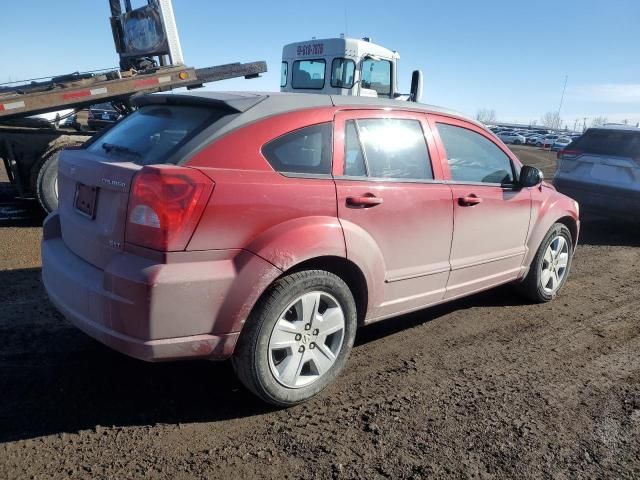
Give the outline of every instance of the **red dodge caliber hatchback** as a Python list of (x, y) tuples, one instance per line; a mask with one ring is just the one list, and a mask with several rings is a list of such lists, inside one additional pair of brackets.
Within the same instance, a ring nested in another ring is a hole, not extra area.
[(517, 283), (522, 292), (539, 303), (553, 299), (566, 281), (579, 231), (578, 204), (543, 181), (539, 170), (524, 165), (491, 133), (474, 121), (439, 108), (390, 100), (326, 95), (208, 93), (147, 95), (137, 100), (138, 110), (79, 149), (66, 150), (59, 159), (60, 208), (45, 220), (42, 250), (44, 283), (52, 301), (68, 319), (92, 337), (128, 355), (150, 361), (191, 358), (231, 359), (240, 380), (260, 398), (277, 405), (291, 405), (307, 400), (333, 381), (344, 367), (360, 325), (420, 309), (509, 282)]

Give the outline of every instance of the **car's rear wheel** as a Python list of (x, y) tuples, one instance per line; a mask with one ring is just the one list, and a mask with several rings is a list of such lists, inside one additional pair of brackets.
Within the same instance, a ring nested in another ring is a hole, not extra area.
[(571, 266), (573, 251), (573, 246), (571, 232), (564, 224), (556, 223), (551, 228), (540, 245), (533, 260), (528, 273), (524, 280), (520, 285), (520, 289), (527, 297), (536, 302), (547, 302), (555, 298), (565, 283)]
[(263, 296), (254, 309), (244, 328), (231, 362), (241, 382), (252, 392), (269, 403), (280, 406), (291, 406), (307, 400), (317, 394), (333, 381), (344, 368), (355, 338), (356, 323), (356, 308), (354, 299), (348, 286), (334, 274), (319, 270), (296, 272), (277, 280)]

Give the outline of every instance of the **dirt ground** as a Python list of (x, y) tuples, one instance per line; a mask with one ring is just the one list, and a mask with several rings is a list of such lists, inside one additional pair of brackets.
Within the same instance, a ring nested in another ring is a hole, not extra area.
[[(41, 218), (17, 207), (15, 218), (0, 219), (0, 478), (165, 478), (180, 479), (203, 478), (365, 478), (640, 478), (640, 234), (634, 227), (598, 221), (585, 222), (569, 281), (557, 300), (547, 305), (527, 305), (507, 286), (447, 305), (396, 318), (361, 329), (346, 371), (333, 386), (308, 404), (284, 410), (268, 408), (242, 389), (228, 363), (196, 362), (148, 364), (114, 353), (73, 328), (49, 303), (40, 283), (39, 239)], [(525, 163), (541, 165), (550, 179), (555, 155), (523, 147), (514, 149)], [(7, 185), (0, 184), (1, 207), (11, 210)]]

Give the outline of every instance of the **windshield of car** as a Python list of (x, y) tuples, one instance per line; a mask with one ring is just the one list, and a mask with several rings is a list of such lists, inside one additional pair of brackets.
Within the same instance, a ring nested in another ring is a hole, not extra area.
[(224, 112), (193, 106), (179, 106), (152, 105), (144, 107), (130, 115), (100, 136), (88, 146), (87, 150), (91, 152), (110, 159), (125, 160), (141, 165), (169, 163), (169, 158), (172, 153), (207, 126), (217, 119), (224, 115)]
[(570, 146), (570, 149), (574, 149), (586, 153), (611, 156), (633, 157), (634, 158), (640, 157), (640, 131), (605, 129), (589, 129), (581, 136), (575, 139)]

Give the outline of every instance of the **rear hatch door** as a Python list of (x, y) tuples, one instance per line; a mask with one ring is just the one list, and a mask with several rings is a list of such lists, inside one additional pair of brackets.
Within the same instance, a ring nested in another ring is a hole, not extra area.
[(113, 257), (123, 250), (129, 190), (133, 177), (142, 167), (131, 162), (107, 162), (96, 155), (83, 150), (66, 150), (60, 157), (58, 182), (59, 196), (59, 212), (63, 239), (68, 248), (80, 257), (99, 268), (105, 268)]
[[(103, 270), (124, 247), (129, 195), (134, 175), (146, 165), (177, 164), (194, 148), (190, 143), (201, 144), (209, 129), (231, 112), (236, 111), (217, 105), (200, 105), (184, 104), (197, 99), (177, 95), (161, 96), (151, 95), (147, 104), (92, 140), (85, 148), (65, 150), (60, 156), (58, 185), (59, 193), (59, 210), (63, 241), (75, 254), (97, 267)], [(167, 104), (167, 102), (182, 102), (183, 104)]]
[(592, 128), (568, 145), (562, 155), (560, 170), (576, 181), (588, 184), (596, 185), (602, 190), (610, 189), (615, 190), (621, 189), (625, 190), (640, 191), (640, 130), (621, 130), (602, 128)]

